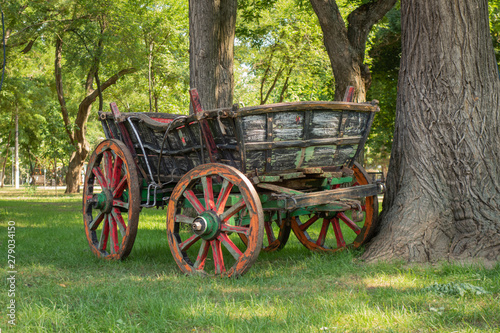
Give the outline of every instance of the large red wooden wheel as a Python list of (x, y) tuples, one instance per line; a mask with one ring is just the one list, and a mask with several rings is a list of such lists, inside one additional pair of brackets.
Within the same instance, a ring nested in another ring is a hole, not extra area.
[(139, 180), (133, 159), (127, 147), (120, 141), (112, 139), (100, 143), (90, 157), (84, 183), (83, 204), (83, 213), (86, 236), (92, 251), (98, 257), (109, 259), (123, 259), (128, 256), (132, 248), (136, 236), (140, 209), (140, 197)]
[[(211, 163), (201, 165), (191, 170), (183, 176), (172, 192), (169, 201), (167, 215), (167, 235), (170, 248), (175, 260), (182, 271), (189, 274), (205, 274), (234, 277), (244, 274), (251, 266), (257, 258), (262, 247), (263, 229), (263, 211), (257, 192), (246, 176), (233, 167), (221, 164)], [(239, 235), (243, 235), (248, 239), (247, 244), (243, 242)], [(195, 213), (188, 213), (193, 211), (185, 208), (194, 208)]]
[[(311, 250), (321, 252), (333, 252), (347, 248), (357, 248), (367, 241), (375, 228), (378, 214), (378, 197), (376, 195), (363, 198), (356, 198), (361, 202), (360, 209), (353, 209), (340, 212), (317, 212), (307, 216), (295, 216), (291, 222), (292, 229), (299, 240), (304, 246)], [(366, 172), (359, 164), (355, 163), (352, 169), (354, 172), (354, 178), (351, 186), (365, 185), (371, 183)]]

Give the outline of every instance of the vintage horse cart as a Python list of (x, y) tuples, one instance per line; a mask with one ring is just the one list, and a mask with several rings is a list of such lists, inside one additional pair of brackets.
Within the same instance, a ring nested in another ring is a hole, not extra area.
[(365, 144), (375, 113), (379, 110), (376, 103), (326, 102), (300, 102), (202, 111), (197, 92), (192, 89), (191, 94), (195, 114), (190, 116), (159, 113), (120, 113), (113, 102), (110, 113), (99, 112), (106, 139), (98, 145), (90, 158), (84, 184), (83, 211), (87, 239), (93, 252), (103, 258), (124, 259), (130, 253), (137, 233), (139, 214), (142, 208), (167, 207), (167, 234), (171, 252), (182, 272), (230, 276), (239, 276), (250, 268), (261, 250), (272, 251), (284, 247), (292, 229), (303, 246), (316, 251), (334, 251), (348, 247), (357, 247), (367, 240), (375, 226), (378, 209), (377, 195), (383, 190), (383, 184), (371, 184), (364, 169), (354, 161)]

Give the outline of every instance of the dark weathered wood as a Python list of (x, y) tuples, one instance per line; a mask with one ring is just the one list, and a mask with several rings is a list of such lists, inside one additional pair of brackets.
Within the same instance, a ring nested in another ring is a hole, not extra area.
[[(210, 160), (213, 163), (217, 161), (218, 157), (218, 152), (213, 135), (211, 131), (208, 123), (206, 119), (200, 119), (199, 122), (201, 129), (204, 141), (205, 141)], [(191, 103), (193, 107), (194, 112), (199, 115), (199, 114), (203, 114), (203, 108), (202, 110), (201, 102), (196, 89), (191, 89), (190, 92)]]
[(255, 142), (247, 143), (246, 146), (247, 151), (260, 150), (272, 149), (293, 148), (304, 148), (313, 146), (336, 145), (357, 145), (362, 139), (361, 135), (360, 137), (336, 138), (316, 139), (296, 141), (289, 141), (267, 142), (259, 143), (261, 142)]
[(284, 208), (288, 209), (296, 209), (296, 208), (326, 204), (340, 199), (357, 198), (362, 198), (377, 195), (382, 191), (378, 184), (369, 184), (366, 185), (351, 187), (313, 193), (307, 193), (299, 195), (294, 195), (293, 197), (281, 199), (285, 202)]

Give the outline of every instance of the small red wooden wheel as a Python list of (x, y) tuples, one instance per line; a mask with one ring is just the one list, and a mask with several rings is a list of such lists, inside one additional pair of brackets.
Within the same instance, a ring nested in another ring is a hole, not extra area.
[[(375, 195), (364, 198), (355, 198), (361, 202), (360, 210), (355, 209), (339, 212), (317, 212), (307, 216), (296, 216), (292, 218), (291, 223), (292, 228), (296, 236), (304, 246), (311, 250), (321, 252), (332, 252), (348, 248), (357, 248), (368, 240), (376, 226), (376, 222), (378, 214), (378, 197)], [(352, 186), (365, 185), (370, 183), (367, 173), (359, 164), (355, 163), (353, 167), (354, 175)]]
[(84, 183), (83, 202), (83, 213), (86, 236), (92, 251), (98, 257), (109, 259), (125, 259), (131, 251), (136, 236), (140, 209), (140, 197), (139, 180), (133, 158), (127, 147), (120, 141), (112, 139), (100, 143), (90, 157)]
[[(280, 218), (280, 214), (270, 212), (269, 216), (266, 216), (264, 224), (264, 230), (263, 245), (262, 250), (266, 252), (271, 252), (275, 251), (280, 250), (285, 246), (288, 240), (291, 230), (290, 218)], [(245, 244), (247, 243), (247, 239), (245, 235), (241, 234), (239, 235)]]
[[(183, 176), (172, 192), (168, 205), (167, 216), (167, 235), (170, 248), (175, 260), (182, 271), (189, 274), (204, 274), (233, 277), (241, 276), (248, 270), (257, 258), (262, 247), (263, 229), (263, 211), (257, 192), (246, 176), (233, 167), (221, 164), (211, 163), (201, 165), (191, 170)], [(246, 244), (239, 238), (240, 234), (245, 236), (248, 240)], [(189, 212), (190, 207), (194, 208), (195, 214)]]

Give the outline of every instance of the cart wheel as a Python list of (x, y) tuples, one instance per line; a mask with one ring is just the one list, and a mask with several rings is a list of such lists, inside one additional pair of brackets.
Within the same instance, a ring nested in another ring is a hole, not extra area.
[[(270, 219), (264, 222), (264, 229), (265, 233), (263, 239), (263, 245), (262, 250), (266, 252), (271, 252), (275, 251), (280, 250), (285, 246), (288, 240), (291, 230), (290, 218), (282, 219), (274, 219), (273, 220), (271, 216)], [(247, 241), (247, 237), (243, 234), (239, 234), (242, 240), (246, 245)]]
[[(357, 248), (368, 240), (376, 226), (376, 222), (378, 214), (378, 197), (375, 195), (364, 198), (356, 198), (362, 202), (361, 209), (363, 211), (351, 210), (340, 212), (321, 212), (315, 213), (309, 216), (296, 216), (292, 218), (291, 225), (296, 236), (303, 245), (311, 250), (321, 252), (333, 252), (347, 248)], [(354, 179), (351, 186), (365, 185), (370, 183), (369, 179), (365, 171), (359, 164), (355, 163), (353, 167), (354, 175)]]
[[(233, 277), (240, 276), (246, 272), (257, 258), (262, 246), (263, 228), (263, 211), (257, 192), (246, 176), (236, 169), (227, 165), (211, 163), (198, 166), (184, 175), (174, 189), (169, 200), (167, 215), (167, 233), (170, 249), (180, 269), (185, 273), (193, 274), (197, 273), (204, 274)], [(183, 208), (194, 207), (196, 214), (185, 215)], [(248, 240), (246, 244), (240, 240), (239, 234), (245, 235)]]
[(98, 257), (109, 259), (125, 259), (131, 251), (136, 236), (140, 209), (140, 197), (139, 180), (132, 156), (128, 149), (122, 142), (112, 139), (105, 140), (98, 145), (90, 158), (85, 178), (83, 200), (83, 212), (86, 236), (92, 251)]

